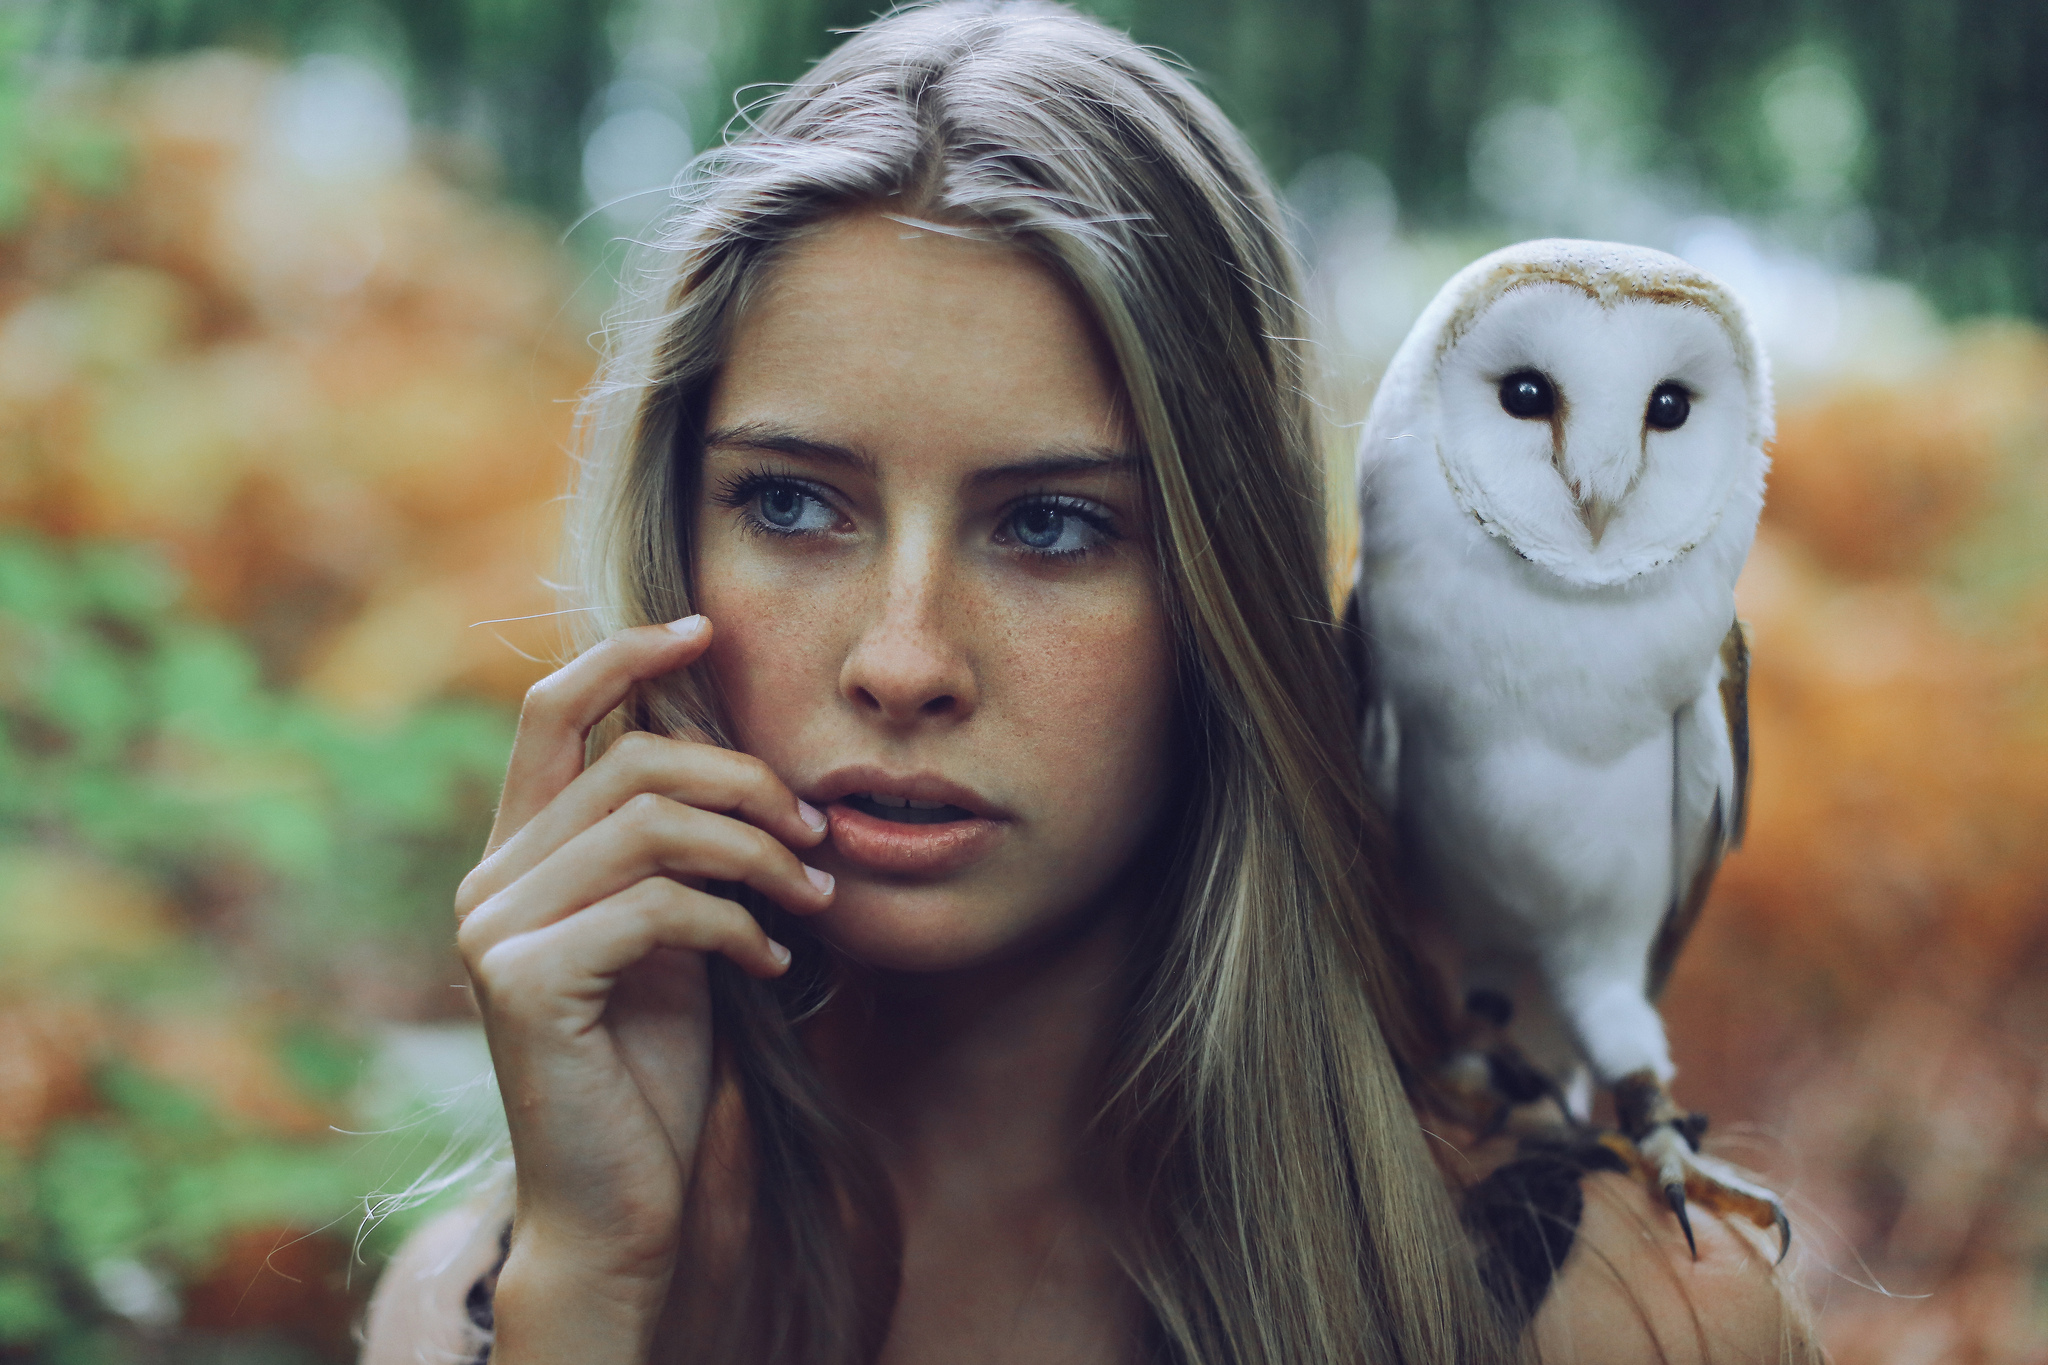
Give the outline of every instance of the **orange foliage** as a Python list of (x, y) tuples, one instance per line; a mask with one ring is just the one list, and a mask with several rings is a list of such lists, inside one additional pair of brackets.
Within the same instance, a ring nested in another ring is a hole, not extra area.
[[(1753, 722), (1757, 758), (1750, 839), (1723, 873), (1724, 914), (1749, 918), (1779, 953), (1834, 972), (1851, 995), (1891, 989), (1900, 971), (1925, 969), (1930, 934), (1947, 954), (1969, 954), (1972, 968), (2008, 957), (2035, 932), (2048, 882), (2048, 842), (2039, 838), (2048, 792), (2040, 699), (2030, 687), (2048, 661), (2048, 634), (1989, 639), (1948, 624), (1935, 594), (1908, 584), (1851, 584), (1829, 579), (1774, 536), (1761, 542), (1743, 582), (1741, 606), (1754, 625)], [(1842, 912), (1853, 915), (1855, 970), (1841, 972)]]
[(309, 1104), (301, 1087), (285, 1073), (269, 1023), (258, 1011), (244, 1010), (201, 1018), (154, 1014), (127, 1028), (122, 1051), (127, 1060), (155, 1077), (206, 1099), (212, 1112), (264, 1132), (287, 1136), (321, 1136), (341, 1116)]
[(354, 1359), (353, 1331), (360, 1311), (361, 1268), (353, 1265), (348, 1242), (340, 1236), (283, 1228), (244, 1230), (232, 1236), (214, 1268), (184, 1295), (182, 1326), (216, 1332), (268, 1329), (317, 1352), (322, 1359)]
[(0, 998), (10, 1002), (0, 1013), (0, 1138), (29, 1148), (52, 1121), (93, 1106), (92, 1070), (109, 1059), (120, 1058), (155, 1078), (207, 1099), (211, 1111), (255, 1129), (282, 1135), (319, 1136), (340, 1116), (310, 1104), (281, 1066), (271, 1017), (254, 1004), (195, 1016), (148, 1009), (132, 1014), (67, 985), (108, 964), (140, 962), (168, 950), (177, 931), (175, 918), (159, 893), (132, 875), (77, 853), (0, 849)]
[(1800, 541), (1832, 569), (1855, 576), (1914, 571), (1981, 512), (1999, 480), (2010, 445), (2039, 435), (2048, 416), (2048, 342), (2026, 331), (1989, 331), (1957, 347), (1940, 365), (1906, 384), (1853, 381), (1781, 414), (1766, 521)]
[(477, 203), (417, 162), (369, 184), (321, 182), (264, 141), (276, 70), (249, 57), (211, 54), (138, 71), (102, 93), (99, 110), (129, 137), (135, 175), (113, 199), (53, 199), (0, 254), (0, 523), (29, 524), (60, 535), (148, 538), (173, 548), (199, 605), (252, 635), (272, 672), (363, 712), (392, 713), (449, 689), (515, 696), (537, 673), (499, 635), (542, 653), (554, 636), (531, 628), (468, 629), (472, 621), (550, 611), (557, 517), (547, 504), (566, 487), (573, 402), (593, 363), (562, 261), (536, 227), (509, 210)]
[(104, 1027), (94, 1010), (71, 1002), (33, 1001), (0, 1009), (0, 1143), (26, 1150), (52, 1121), (89, 1109), (94, 1101), (89, 1068), (104, 1047)]
[[(2023, 1362), (2043, 1359), (2034, 1267), (2048, 1257), (2048, 1074), (2041, 1045), (2048, 1017), (2048, 509), (2048, 340), (2025, 328), (1965, 334), (1928, 373), (1879, 389), (1852, 382), (1783, 414), (1764, 527), (1737, 596), (1755, 641), (1751, 696), (1755, 773), (1748, 841), (1727, 864), (1665, 1000), (1684, 1097), (1738, 1133), (1727, 1152), (1761, 1166), (1789, 1193), (1807, 1281), (1825, 1307), (1825, 1338), (1843, 1365), (1899, 1361)], [(1852, 1286), (1874, 1274), (1892, 1291), (1930, 1297), (1893, 1300)]]
[(95, 1067), (115, 1057), (208, 1102), (209, 1111), (248, 1128), (281, 1136), (318, 1137), (344, 1116), (312, 1105), (281, 1066), (271, 1023), (260, 1012), (244, 1010), (231, 1017), (181, 1018), (146, 1013), (132, 1018), (83, 1000), (45, 997), (26, 999), (0, 1011), (0, 1141), (29, 1151), (53, 1121), (97, 1108), (91, 1076)]

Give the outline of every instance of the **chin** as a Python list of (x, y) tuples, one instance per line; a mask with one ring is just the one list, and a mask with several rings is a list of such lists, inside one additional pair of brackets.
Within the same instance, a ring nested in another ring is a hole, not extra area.
[(1073, 923), (1074, 912), (1049, 918), (1020, 910), (1010, 913), (991, 905), (989, 897), (948, 888), (888, 885), (844, 879), (833, 907), (807, 920), (813, 931), (844, 955), (868, 969), (890, 972), (934, 974), (990, 965), (1029, 950)]

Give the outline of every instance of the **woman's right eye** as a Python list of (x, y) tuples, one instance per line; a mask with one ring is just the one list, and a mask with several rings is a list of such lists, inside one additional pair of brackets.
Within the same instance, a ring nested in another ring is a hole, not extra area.
[(719, 501), (739, 511), (753, 529), (772, 534), (798, 535), (831, 531), (841, 520), (833, 506), (815, 491), (794, 480), (769, 477), (754, 477), (722, 490)]
[(760, 514), (764, 521), (782, 530), (815, 529), (806, 524), (807, 519), (814, 522), (822, 518), (829, 527), (829, 510), (818, 500), (792, 485), (783, 484), (764, 489), (757, 497)]

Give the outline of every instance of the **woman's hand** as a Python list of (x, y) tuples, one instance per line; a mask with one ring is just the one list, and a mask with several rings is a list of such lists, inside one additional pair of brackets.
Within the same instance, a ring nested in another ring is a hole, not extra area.
[(826, 823), (757, 759), (708, 745), (631, 732), (585, 769), (585, 737), (639, 683), (693, 663), (710, 643), (711, 625), (700, 617), (620, 632), (539, 683), (528, 693), (486, 856), (457, 892), (458, 944), (481, 1010), (508, 1120), (518, 1180), (515, 1240), (498, 1288), (495, 1359), (642, 1360), (673, 1271), (686, 1187), (705, 1119), (711, 1077), (712, 1033), (706, 954), (720, 953), (757, 978), (780, 975), (789, 959), (741, 906), (704, 891), (707, 881), (745, 883), (798, 915), (827, 906), (833, 882), (792, 853), (822, 841)]

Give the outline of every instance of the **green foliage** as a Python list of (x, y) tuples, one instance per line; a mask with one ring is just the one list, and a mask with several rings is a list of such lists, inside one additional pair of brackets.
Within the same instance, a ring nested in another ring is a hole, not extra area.
[[(408, 76), (414, 104), (424, 119), (487, 132), (495, 141), (511, 195), (556, 210), (568, 209), (578, 181), (580, 115), (610, 66), (605, 38), (614, 0), (242, 0), (42, 0), (40, 26), (47, 42), (94, 56), (152, 56), (226, 44), (290, 57), (342, 50), (393, 68)], [(22, 23), (31, 23), (36, 9), (25, 9)]]
[(0, 1347), (30, 1346), (54, 1336), (63, 1324), (64, 1314), (52, 1286), (44, 1277), (20, 1272), (0, 1273)]
[(472, 852), (510, 741), (510, 719), (496, 708), (453, 702), (425, 708), (384, 729), (367, 727), (296, 695), (267, 689), (251, 649), (230, 631), (176, 615), (174, 577), (142, 551), (105, 545), (68, 550), (18, 534), (0, 538), (0, 640), (0, 842), (51, 833), (170, 885), (190, 885), (228, 868), (256, 877), (285, 905), (300, 938), (324, 954), (352, 939), (414, 927), (444, 932), (449, 872)]
[(111, 1261), (131, 1260), (195, 1274), (206, 1269), (225, 1234), (239, 1227), (322, 1227), (348, 1216), (363, 1194), (358, 1173), (327, 1143), (287, 1142), (233, 1134), (199, 1097), (116, 1064), (101, 1079), (100, 1094), (110, 1104), (106, 1116), (63, 1124), (47, 1138), (35, 1172), (38, 1203), (60, 1265), (84, 1271)]
[[(216, 1094), (153, 1073), (121, 1052), (124, 1030), (155, 1018), (252, 1019), (254, 1057), (271, 1057), (282, 1090), (308, 1113), (348, 1117), (367, 1068), (370, 1047), (349, 1018), (316, 1003), (335, 994), (352, 944), (395, 961), (445, 952), (452, 886), (476, 849), (511, 737), (511, 719), (497, 708), (455, 701), (429, 706), (383, 729), (352, 721), (306, 697), (264, 685), (251, 649), (231, 631), (180, 610), (177, 579), (156, 556), (132, 546), (58, 544), (20, 533), (0, 534), (0, 863), (56, 854), (149, 888), (186, 922), (145, 945), (83, 938), (43, 947), (33, 978), (0, 945), (0, 990), (12, 1004), (52, 1001), (110, 1022), (110, 1044), (89, 1056), (88, 1097), (21, 1149), (0, 1141), (0, 1359), (131, 1359), (119, 1285), (158, 1285), (172, 1298), (210, 1267), (236, 1229), (289, 1228), (350, 1236), (373, 1189), (403, 1187), (447, 1147), (449, 1126), (414, 1112), (379, 1117), (416, 1122), (399, 1148), (297, 1123), (285, 1132), (261, 1111), (230, 1111)], [(0, 878), (0, 940), (40, 916), (90, 920), (90, 907), (22, 904), (19, 884)], [(212, 928), (221, 897), (261, 910)], [(249, 1009), (293, 985), (299, 1005)], [(386, 1243), (412, 1222), (403, 1214), (378, 1237)]]
[(201, 1098), (113, 1063), (97, 1087), (106, 1110), (90, 1119), (66, 1121), (47, 1136), (32, 1164), (14, 1155), (0, 1182), (12, 1206), (0, 1228), (0, 1359), (9, 1347), (124, 1354), (116, 1309), (135, 1310), (106, 1285), (115, 1276), (156, 1286), (168, 1297), (212, 1266), (226, 1236), (238, 1228), (336, 1229), (345, 1236), (361, 1204), (365, 1173), (336, 1142), (294, 1142), (233, 1133)]
[(106, 194), (123, 184), (128, 170), (124, 144), (115, 134), (62, 110), (39, 106), (29, 60), (38, 36), (37, 12), (27, 7), (0, 8), (0, 234), (15, 228), (26, 215), (35, 186), (46, 178), (72, 191), (85, 194)]

